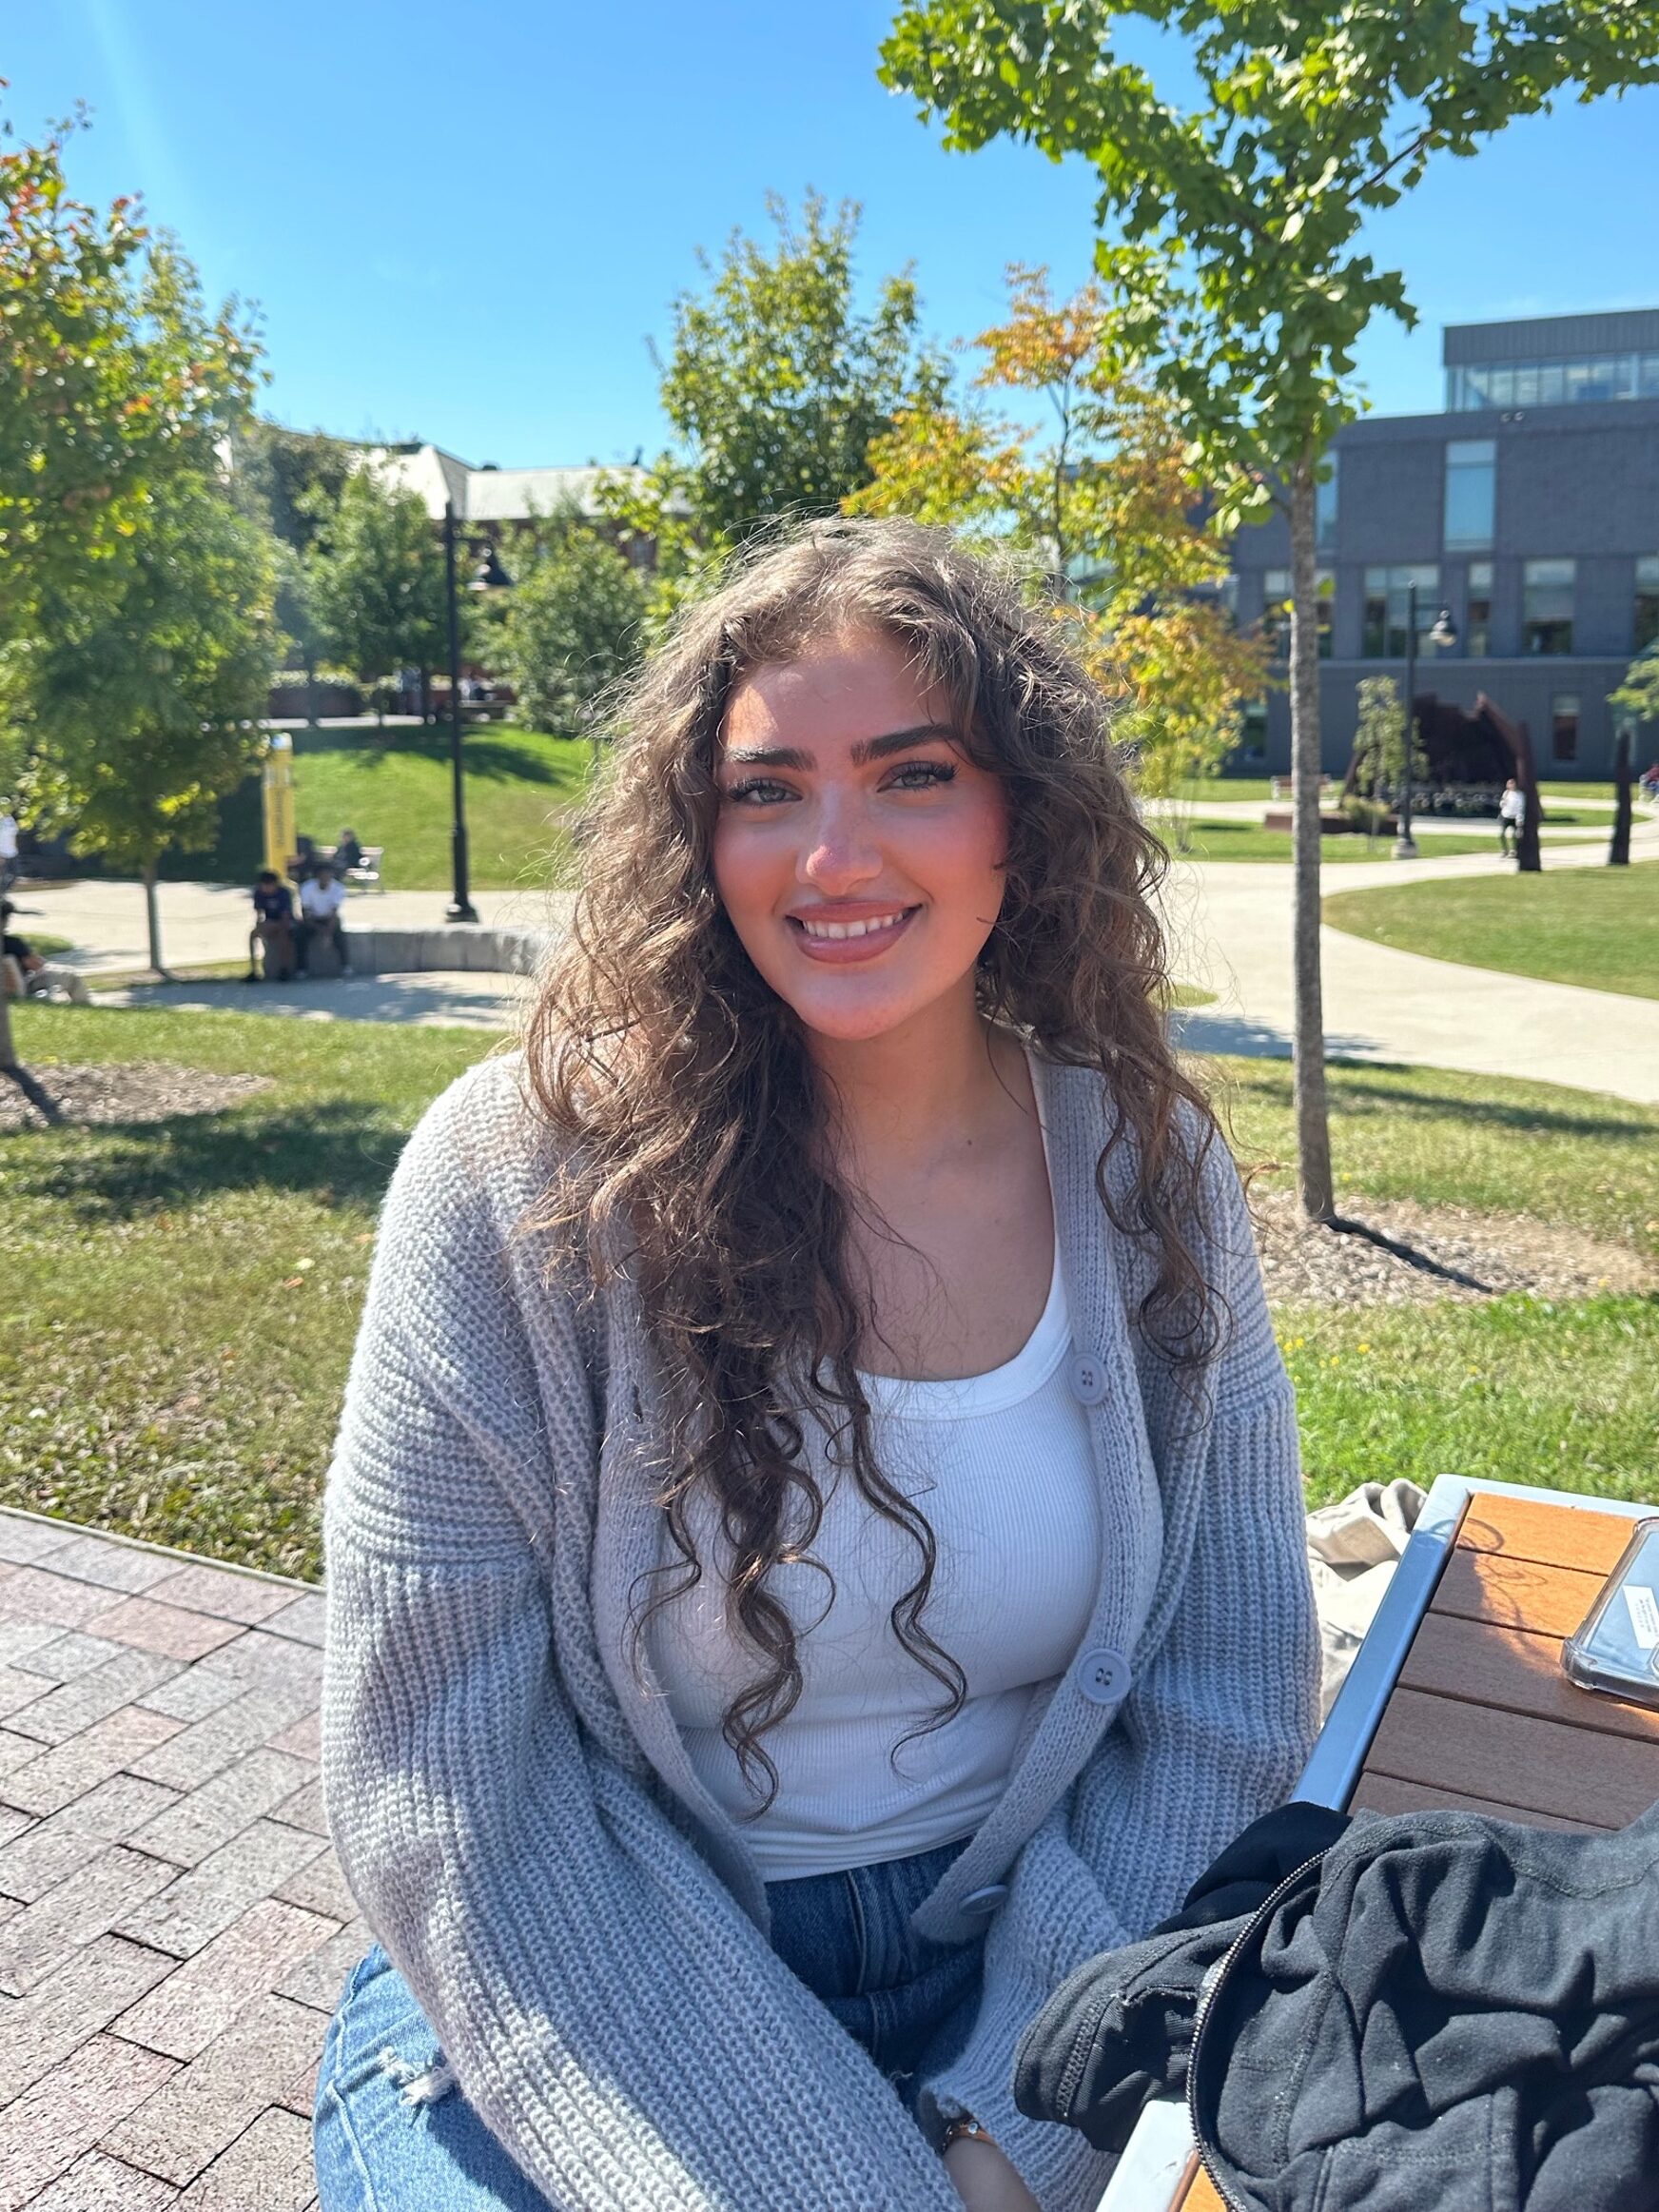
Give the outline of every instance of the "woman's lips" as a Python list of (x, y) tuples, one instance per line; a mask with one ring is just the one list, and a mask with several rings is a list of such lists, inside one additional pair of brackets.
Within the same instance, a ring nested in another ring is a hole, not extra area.
[(833, 965), (860, 964), (879, 957), (905, 933), (920, 907), (888, 909), (865, 915), (810, 917), (794, 914), (785, 919), (797, 949), (812, 961)]

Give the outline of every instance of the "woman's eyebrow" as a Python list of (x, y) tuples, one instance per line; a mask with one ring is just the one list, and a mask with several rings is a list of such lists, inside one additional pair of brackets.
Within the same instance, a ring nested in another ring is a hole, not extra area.
[[(849, 756), (852, 766), (863, 766), (928, 740), (958, 742), (958, 733), (949, 726), (930, 723), (919, 725), (860, 740), (851, 747)], [(815, 765), (814, 754), (794, 747), (727, 748), (723, 758), (732, 765), (779, 768), (809, 773)]]

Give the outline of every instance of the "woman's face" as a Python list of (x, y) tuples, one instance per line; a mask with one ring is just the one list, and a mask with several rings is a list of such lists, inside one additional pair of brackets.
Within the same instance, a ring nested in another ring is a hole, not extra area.
[(716, 770), (722, 798), (713, 842), (713, 879), (725, 910), (757, 971), (813, 1033), (849, 1043), (884, 1035), (956, 992), (971, 1007), (974, 966), (1001, 910), (1007, 829), (1006, 802), (1000, 779), (966, 758), (946, 724), (944, 702), (925, 688), (901, 647), (879, 632), (858, 629), (833, 634), (791, 662), (760, 667), (738, 685), (729, 706)]

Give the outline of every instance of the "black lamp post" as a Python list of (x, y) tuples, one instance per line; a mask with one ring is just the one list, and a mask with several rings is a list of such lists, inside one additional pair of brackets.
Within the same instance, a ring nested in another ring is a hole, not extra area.
[[(450, 690), (452, 793), (452, 900), (444, 918), (453, 923), (476, 923), (478, 918), (470, 899), (467, 835), (464, 808), (459, 603), (457, 586), (457, 519), (453, 503), (445, 501), (444, 538)], [(512, 580), (500, 564), (492, 546), (486, 545), (466, 588), (481, 592), (507, 587)]]
[[(1415, 690), (1418, 615), (1417, 587), (1414, 581), (1408, 588), (1405, 673), (1404, 755), (1401, 787), (1396, 805), (1398, 833), (1392, 856), (1403, 860), (1417, 857), (1418, 849), (1412, 833), (1412, 796), (1415, 745)], [(1454, 645), (1458, 634), (1449, 609), (1442, 606), (1427, 636), (1435, 647)]]

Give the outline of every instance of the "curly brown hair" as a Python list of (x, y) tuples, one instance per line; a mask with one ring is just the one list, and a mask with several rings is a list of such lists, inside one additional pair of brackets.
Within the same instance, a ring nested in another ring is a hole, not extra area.
[[(828, 1109), (798, 1020), (755, 971), (716, 898), (712, 863), (722, 725), (736, 685), (844, 630), (872, 630), (898, 643), (946, 708), (965, 754), (1003, 780), (1010, 807), (1004, 907), (978, 963), (979, 1007), (1053, 1061), (1099, 1070), (1115, 1111), (1095, 1183), (1118, 1232), (1151, 1243), (1158, 1263), (1140, 1326), (1178, 1366), (1201, 1361), (1216, 1340), (1216, 1302), (1191, 1239), (1213, 1117), (1166, 1041), (1166, 952), (1152, 896), (1167, 864), (1162, 847), (1142, 824), (1114, 749), (1105, 701), (1068, 648), (1052, 608), (1027, 603), (1019, 576), (932, 529), (886, 519), (812, 523), (741, 559), (716, 593), (688, 607), (614, 709), (612, 759), (578, 839), (583, 871), (571, 928), (541, 985), (525, 1036), (529, 1081), (565, 1163), (537, 1220), (583, 1241), (593, 1281), (603, 1282), (625, 1252), (673, 1414), (669, 1476), (660, 1497), (679, 1578), (635, 1614), (635, 1643), (651, 1615), (703, 1575), (687, 1511), (696, 1492), (712, 1498), (729, 1553), (728, 1620), (760, 1656), (761, 1672), (726, 1710), (723, 1729), (764, 1809), (778, 1783), (762, 1737), (793, 1709), (803, 1686), (794, 1625), (768, 1581), (774, 1567), (810, 1557), (825, 1502), (802, 1457), (804, 1408), (822, 1420), (869, 1505), (915, 1540), (919, 1573), (891, 1611), (894, 1635), (947, 1693), (934, 1726), (961, 1708), (966, 1680), (922, 1622), (937, 1560), (927, 1520), (878, 1467), (855, 1356), (873, 1321), (849, 1249), (849, 1223), (867, 1203), (839, 1180), (822, 1141)], [(1111, 1193), (1106, 1165), (1120, 1145), (1133, 1161), (1126, 1202)]]

